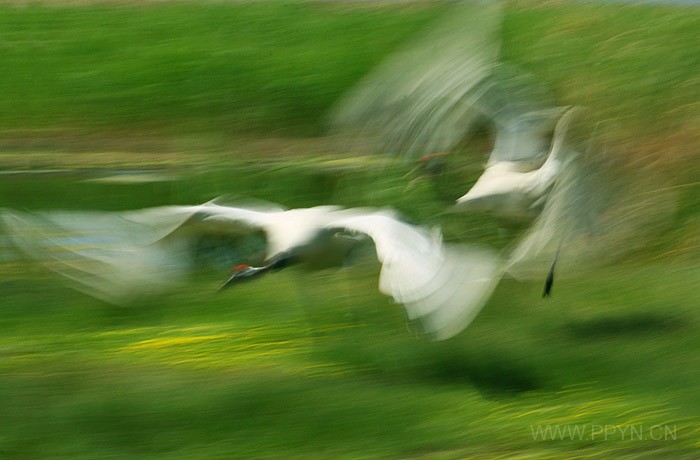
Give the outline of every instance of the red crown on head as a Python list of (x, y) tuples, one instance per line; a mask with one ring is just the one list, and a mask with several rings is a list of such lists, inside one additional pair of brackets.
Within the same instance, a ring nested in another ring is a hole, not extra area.
[(245, 264), (241, 264), (236, 266), (231, 269), (231, 272), (233, 272), (244, 269), (250, 268), (250, 266)]

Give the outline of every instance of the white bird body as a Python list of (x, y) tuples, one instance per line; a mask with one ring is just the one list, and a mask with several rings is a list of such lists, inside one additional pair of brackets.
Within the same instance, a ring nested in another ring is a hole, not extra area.
[(576, 109), (574, 108), (565, 113), (558, 122), (549, 154), (543, 164), (537, 169), (532, 168), (529, 164), (518, 161), (491, 161), (477, 181), (468, 192), (457, 200), (456, 209), (462, 211), (471, 211), (475, 210), (488, 212), (497, 217), (514, 221), (531, 221), (539, 215), (549, 192), (570, 158), (564, 158), (563, 149), (563, 139), (569, 123)]
[(455, 209), (462, 211), (479, 211), (488, 212), (498, 218), (517, 221), (529, 221), (536, 217), (540, 210), (537, 204), (547, 187), (546, 182), (540, 180), (539, 170), (523, 172), (518, 171), (518, 164), (511, 162), (498, 162), (486, 168), (484, 172), (468, 192), (457, 200)]
[[(277, 261), (284, 257), (303, 260), (307, 255), (330, 251), (329, 242), (336, 233), (365, 235), (373, 240), (378, 258), (382, 265), (379, 283), (379, 290), (405, 306), (410, 319), (418, 320), (425, 332), (439, 340), (451, 337), (466, 327), (489, 297), (501, 276), (501, 263), (491, 251), (473, 247), (445, 247), (438, 230), (430, 231), (401, 222), (390, 210), (347, 209), (331, 206), (287, 210), (271, 209), (261, 210), (208, 203), (200, 206), (170, 206), (115, 213), (99, 212), (59, 212), (31, 213), (6, 210), (1, 214), (7, 233), (17, 246), (55, 271), (69, 278), (78, 289), (112, 303), (128, 303), (140, 298), (142, 294), (154, 294), (181, 280), (191, 267), (190, 246), (194, 237), (214, 233), (236, 235), (263, 231), (267, 238), (267, 261)], [(255, 271), (268, 271), (270, 264)]]

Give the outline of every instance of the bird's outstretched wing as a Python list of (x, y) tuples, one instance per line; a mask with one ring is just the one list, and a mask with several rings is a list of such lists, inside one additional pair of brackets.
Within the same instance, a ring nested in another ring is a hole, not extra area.
[(505, 268), (510, 275), (521, 279), (544, 278), (552, 262), (557, 259), (556, 272), (564, 275), (577, 273), (606, 264), (642, 247), (670, 221), (670, 216), (675, 209), (675, 195), (664, 187), (663, 178), (657, 175), (650, 182), (647, 175), (626, 179), (621, 176), (619, 163), (592, 139), (591, 130), (584, 123), (577, 128), (586, 128), (579, 142), (576, 138), (577, 126), (556, 136), (554, 142), (561, 150), (562, 161), (551, 190), (545, 196), (544, 208), (532, 225), (511, 249)]
[(544, 98), (531, 98), (532, 104), (530, 110), (520, 111), (508, 105), (503, 106), (492, 118), (495, 129), (494, 145), (487, 162), (487, 167), (502, 161), (517, 163), (519, 165), (518, 169), (523, 172), (534, 170), (545, 162), (552, 139), (552, 135), (558, 120), (566, 111), (567, 107), (545, 107), (534, 101), (543, 102)]
[(444, 18), (415, 40), (410, 42), (367, 75), (337, 103), (330, 115), (331, 131), (338, 136), (348, 149), (382, 151), (416, 157), (450, 150), (472, 135), (478, 123), (490, 122), (495, 133), (495, 144), (488, 160), (488, 165), (501, 161), (521, 162), (524, 170), (534, 170), (545, 160), (555, 122), (563, 112), (554, 103), (551, 93), (529, 73), (499, 61), (502, 2), (463, 2), (451, 8)]
[(4, 209), (0, 215), (6, 236), (27, 255), (69, 279), (74, 287), (88, 294), (111, 303), (128, 304), (146, 296), (159, 293), (183, 279), (191, 269), (191, 244), (196, 236), (203, 233), (248, 233), (263, 226), (267, 212), (205, 204), (197, 206), (169, 206), (122, 212), (74, 211), (48, 211), (34, 213)]
[(511, 249), (506, 266), (507, 272), (517, 278), (544, 277), (557, 252), (563, 253), (559, 265), (560, 269), (574, 261), (573, 255), (576, 254), (575, 263), (584, 265), (583, 258), (589, 259), (589, 255), (593, 256), (591, 244), (595, 242), (599, 231), (598, 222), (608, 204), (608, 195), (604, 187), (606, 183), (593, 177), (596, 173), (590, 169), (580, 157), (569, 158), (562, 166), (550, 191), (544, 197), (544, 208), (521, 239), (517, 240)]
[(331, 114), (332, 131), (340, 134), (341, 139), (352, 149), (367, 143), (393, 153), (420, 155), (448, 150), (463, 138), (480, 115), (475, 103), (490, 89), (489, 77), (496, 62), (500, 44), (501, 6), (493, 2), (461, 2), (450, 10), (446, 16), (426, 33), (397, 52), (367, 76), (339, 102)]
[[(516, 278), (526, 278), (529, 272), (536, 277), (544, 276), (546, 269), (561, 253), (570, 255), (577, 254), (575, 263), (582, 264), (584, 256), (594, 248), (591, 244), (599, 232), (599, 221), (608, 205), (611, 194), (610, 181), (604, 178), (605, 167), (604, 158), (591, 148), (590, 141), (587, 149), (583, 151), (576, 141), (576, 121), (584, 110), (579, 107), (574, 107), (567, 110), (558, 122), (552, 138), (551, 150), (547, 162), (537, 171), (536, 192), (543, 204), (543, 209), (521, 239), (515, 242), (510, 252), (506, 270)], [(572, 261), (574, 257), (562, 257), (563, 261), (557, 264), (560, 269)]]
[(372, 214), (351, 216), (334, 220), (327, 227), (366, 234), (374, 241), (378, 258), (382, 265), (379, 284), (379, 290), (405, 306), (409, 318), (419, 322), (424, 332), (438, 340), (447, 339), (462, 331), (473, 319), (490, 296), (501, 276), (501, 264), (497, 256), (488, 250), (475, 247), (452, 247), (443, 245), (439, 230), (431, 232), (399, 221), (391, 214), (376, 212)]
[(35, 213), (5, 210), (1, 214), (5, 232), (20, 249), (71, 281), (76, 288), (111, 303), (126, 304), (149, 295), (154, 295), (182, 280), (192, 267), (191, 243), (198, 235), (217, 233), (231, 234), (264, 231), (274, 253), (307, 244), (324, 231), (336, 229), (366, 234), (373, 239), (382, 268), (379, 289), (407, 307), (409, 318), (419, 320), (425, 330), (437, 339), (445, 339), (459, 332), (468, 324), (488, 298), (501, 275), (500, 263), (490, 251), (474, 248), (451, 248), (443, 246), (439, 232), (432, 233), (397, 220), (393, 213), (366, 209), (341, 210), (331, 206), (284, 211), (237, 208), (209, 203), (197, 206), (170, 206), (123, 212), (75, 212), (59, 211)]

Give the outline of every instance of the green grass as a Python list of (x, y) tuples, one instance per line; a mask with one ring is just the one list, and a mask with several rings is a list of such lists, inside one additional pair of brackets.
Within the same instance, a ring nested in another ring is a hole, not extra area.
[[(0, 81), (0, 126), (5, 130), (113, 131), (123, 129), (169, 134), (185, 132), (232, 136), (250, 132), (294, 136), (324, 133), (324, 114), (337, 97), (404, 40), (413, 35), (447, 8), (442, 4), (411, 4), (402, 6), (354, 8), (309, 2), (205, 3), (173, 2), (119, 5), (101, 4), (84, 6), (0, 5), (0, 62), (4, 63)], [(667, 134), (690, 129), (697, 135), (697, 102), (700, 98), (700, 61), (694, 45), (700, 19), (698, 8), (624, 7), (609, 5), (562, 5), (535, 6), (538, 2), (516, 2), (505, 10), (503, 58), (530, 72), (555, 91), (561, 103), (583, 105), (592, 109), (594, 119), (605, 121), (600, 132), (621, 135), (631, 129), (641, 134)]]
[[(408, 335), (402, 311), (376, 292), (376, 268), (363, 264), (349, 270), (308, 274), (291, 269), (216, 296), (213, 291), (221, 276), (211, 274), (156, 302), (132, 310), (112, 308), (73, 292), (37, 270), (15, 274), (0, 285), (4, 301), (0, 396), (5, 401), (1, 417), (0, 444), (9, 458), (229, 458), (233, 457), (296, 458), (487, 458), (529, 455), (538, 458), (635, 458), (646, 450), (667, 458), (692, 458), (697, 447), (700, 372), (692, 363), (699, 344), (697, 330), (700, 319), (694, 300), (699, 275), (695, 267), (663, 263), (610, 268), (584, 280), (561, 282), (552, 301), (539, 300), (540, 285), (504, 281), (482, 314), (466, 332), (446, 343), (423, 342)], [(581, 426), (585, 439), (533, 440), (533, 429), (554, 426)], [(643, 429), (643, 440), (611, 432), (605, 437), (593, 427), (607, 425)], [(672, 428), (675, 439), (651, 439), (656, 425)]]
[[(132, 309), (115, 308), (73, 291), (41, 267), (6, 259), (0, 265), (0, 458), (478, 458), (695, 458), (700, 447), (697, 285), (697, 225), (700, 221), (700, 188), (697, 183), (699, 64), (696, 41), (700, 13), (695, 9), (511, 2), (505, 12), (503, 56), (552, 87), (561, 103), (587, 105), (612, 153), (639, 176), (653, 178), (655, 187), (680, 185), (672, 220), (641, 254), (578, 278), (556, 280), (553, 299), (541, 301), (541, 283), (504, 280), (475, 322), (454, 340), (435, 344), (411, 336), (402, 309), (376, 291), (378, 268), (365, 253), (353, 268), (309, 273), (292, 268), (218, 295), (214, 292), (225, 272), (203, 271), (173, 293)], [(0, 161), (14, 169), (70, 168), (64, 175), (1, 177), (0, 206), (35, 209), (62, 208), (120, 210), (171, 203), (198, 203), (222, 194), (263, 199), (293, 207), (332, 203), (350, 206), (394, 206), (413, 222), (442, 226), (447, 240), (504, 246), (495, 222), (483, 216), (446, 214), (446, 203), (479, 174), (478, 158), (439, 183), (411, 180), (410, 165), (341, 156), (332, 149), (305, 153), (305, 136), (323, 134), (325, 113), (334, 100), (383, 57), (445, 10), (441, 4), (350, 7), (311, 3), (170, 2), (55, 6), (0, 4)], [(126, 185), (84, 181), (115, 165), (160, 170), (179, 175), (178, 181)], [(580, 435), (540, 439), (532, 434), (548, 428), (580, 429)], [(262, 154), (249, 147), (251, 138), (281, 138)], [(268, 155), (279, 144), (282, 154)]]
[(594, 115), (592, 119), (603, 122), (600, 128), (603, 137), (609, 130), (621, 135), (633, 133), (642, 137), (684, 129), (697, 130), (695, 125), (700, 97), (700, 82), (696, 79), (700, 68), (700, 58), (690, 45), (700, 25), (700, 11), (696, 8), (676, 8), (665, 6), (614, 6), (601, 4), (534, 8), (511, 8), (505, 18), (505, 37), (504, 58), (531, 72), (546, 85), (554, 89), (560, 101), (576, 105), (585, 105)]
[(195, 3), (177, 2), (136, 5), (45, 6), (36, 4), (23, 7), (0, 5), (0, 62), (4, 62), (0, 85), (4, 97), (0, 101), (0, 125), (5, 129), (64, 129), (111, 130), (121, 128), (158, 131), (188, 130), (237, 134), (253, 129), (259, 132), (319, 133), (321, 116), (338, 95), (401, 41), (434, 18), (439, 8), (366, 8), (357, 10), (297, 2), (234, 3), (218, 2)]

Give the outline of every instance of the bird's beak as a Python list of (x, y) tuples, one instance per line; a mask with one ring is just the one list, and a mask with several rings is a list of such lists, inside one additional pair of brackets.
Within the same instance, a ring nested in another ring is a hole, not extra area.
[(242, 272), (238, 271), (236, 271), (225, 281), (224, 282), (217, 290), (217, 292), (220, 292), (234, 284), (244, 279), (249, 278), (246, 276), (242, 276)]
[(240, 269), (236, 269), (226, 281), (219, 287), (218, 291), (222, 290), (229, 287), (234, 284), (251, 280), (255, 278), (266, 271), (264, 269), (246, 266), (246, 268)]
[(220, 286), (217, 290), (217, 292), (219, 292), (227, 288), (236, 281), (237, 277), (238, 278), (236, 273), (232, 275), (222, 284)]

